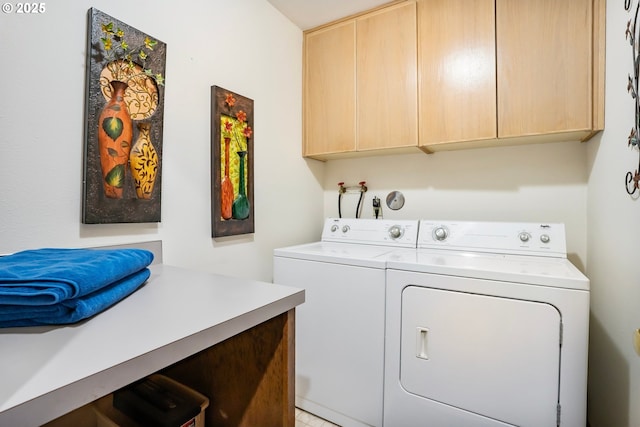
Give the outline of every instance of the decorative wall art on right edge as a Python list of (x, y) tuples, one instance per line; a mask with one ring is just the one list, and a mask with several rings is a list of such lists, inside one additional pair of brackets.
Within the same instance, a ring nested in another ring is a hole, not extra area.
[(211, 126), (211, 170), (212, 184), (211, 188), (212, 224), (212, 237), (218, 237), (254, 233), (253, 140), (253, 100), (217, 86), (211, 86), (211, 109), (212, 113)]
[[(634, 9), (632, 0), (625, 0), (625, 10), (632, 13), (632, 17), (627, 23), (627, 27), (625, 35), (631, 47), (633, 62), (633, 74), (628, 75), (627, 89), (634, 100), (635, 117), (633, 126), (628, 138), (628, 144), (636, 153), (640, 147), (640, 97), (638, 92), (640, 68), (640, 49), (638, 37), (640, 36), (640, 28), (637, 27), (640, 6), (640, 2), (636, 4)], [(634, 173), (630, 171), (626, 173), (625, 182), (627, 193), (635, 198), (639, 197), (638, 191), (640, 188), (640, 159)]]

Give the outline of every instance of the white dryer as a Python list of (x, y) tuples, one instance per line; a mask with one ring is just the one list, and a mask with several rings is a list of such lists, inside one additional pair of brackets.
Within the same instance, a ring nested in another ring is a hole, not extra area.
[(586, 423), (586, 393), (589, 304), (589, 280), (567, 260), (564, 228), (563, 224), (496, 223), (420, 221), (418, 249), (415, 253), (400, 252), (387, 257), (387, 305), (385, 359), (384, 425), (391, 427), (431, 426), (436, 427), (555, 426), (584, 427)]
[(296, 366), (295, 397), (296, 406), (342, 426), (381, 426), (383, 406), (385, 299), (385, 254), (404, 248), (414, 254), (417, 242), (418, 221), (396, 220), (329, 219), (323, 224), (322, 241), (274, 250), (274, 283), (294, 285), (305, 288), (305, 303), (296, 308)]

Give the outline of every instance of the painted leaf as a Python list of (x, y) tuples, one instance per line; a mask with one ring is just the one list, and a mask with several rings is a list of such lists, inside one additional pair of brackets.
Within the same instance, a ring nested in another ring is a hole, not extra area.
[(123, 123), (121, 119), (116, 117), (106, 117), (102, 123), (102, 127), (106, 134), (114, 141), (122, 134), (123, 130)]
[(115, 149), (108, 147), (107, 146), (107, 150), (110, 156), (113, 157), (118, 157), (118, 153)]
[(117, 188), (122, 188), (124, 181), (124, 165), (117, 165), (106, 175), (105, 179), (106, 183)]

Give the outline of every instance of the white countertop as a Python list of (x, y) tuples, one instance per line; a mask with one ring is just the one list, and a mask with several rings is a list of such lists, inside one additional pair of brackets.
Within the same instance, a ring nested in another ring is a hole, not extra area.
[(37, 426), (105, 395), (138, 379), (150, 374), (285, 312), (304, 302), (304, 290), (296, 288), (199, 272), (160, 264), (151, 266), (151, 277), (144, 286), (109, 309), (85, 321), (69, 326), (14, 328), (0, 329), (0, 425)]

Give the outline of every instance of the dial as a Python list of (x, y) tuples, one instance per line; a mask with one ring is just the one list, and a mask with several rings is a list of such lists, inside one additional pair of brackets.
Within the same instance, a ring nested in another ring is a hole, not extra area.
[(347, 225), (344, 225), (342, 228), (342, 232), (345, 233), (347, 233), (350, 229), (351, 228)]
[(398, 225), (394, 225), (390, 227), (388, 231), (389, 235), (392, 239), (397, 239), (401, 237), (404, 233), (404, 231), (402, 227)]
[(438, 226), (433, 230), (432, 235), (434, 239), (438, 241), (445, 241), (449, 234), (448, 229), (444, 226)]
[(531, 235), (527, 232), (522, 232), (519, 234), (519, 238), (521, 242), (526, 243), (531, 239)]
[(540, 241), (545, 244), (549, 243), (551, 239), (550, 240), (550, 236), (546, 234), (542, 234), (540, 237)]
[(334, 232), (338, 230), (339, 228), (339, 226), (335, 224), (334, 223), (331, 227), (331, 232)]

